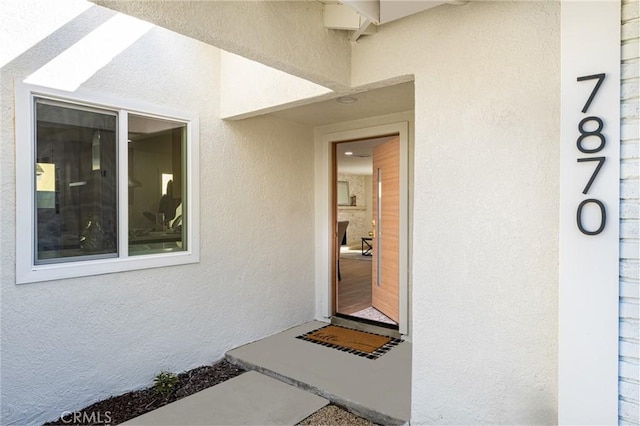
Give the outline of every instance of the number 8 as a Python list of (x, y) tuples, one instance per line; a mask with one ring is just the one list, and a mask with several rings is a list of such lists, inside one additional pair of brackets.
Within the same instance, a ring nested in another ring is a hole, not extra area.
[[(581, 134), (577, 140), (577, 147), (581, 152), (586, 153), (595, 153), (601, 151), (604, 147), (606, 143), (605, 136), (601, 132), (603, 128), (603, 121), (599, 117), (591, 116), (587, 117), (580, 121), (578, 128)], [(582, 146), (582, 143), (584, 139), (591, 136), (594, 136), (600, 138), (600, 145), (593, 149), (588, 149)], [(588, 131), (584, 129), (584, 125), (590, 121), (595, 121), (598, 125), (597, 129), (593, 131)]]

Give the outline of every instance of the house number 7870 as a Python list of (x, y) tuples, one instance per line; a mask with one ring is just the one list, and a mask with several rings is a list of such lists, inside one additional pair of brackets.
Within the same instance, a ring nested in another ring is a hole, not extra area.
[[(606, 209), (604, 204), (600, 200), (593, 198), (587, 198), (580, 203), (577, 209), (576, 218), (578, 228), (584, 235), (596, 235), (601, 233), (604, 229), (606, 225)], [(577, 149), (584, 154), (596, 154), (603, 150), (606, 144), (606, 138), (602, 131), (604, 127), (603, 121), (600, 117), (594, 116), (587, 116), (582, 119), (578, 125), (579, 135), (576, 141)], [(576, 159), (580, 163), (591, 162), (596, 163), (593, 173), (583, 189), (582, 193), (587, 195), (606, 160), (606, 156), (591, 156)], [(587, 229), (583, 223), (583, 208), (590, 204), (594, 204), (600, 209), (600, 225), (595, 229)], [(605, 78), (605, 73), (578, 77), (577, 81), (597, 80), (597, 81), (589, 97), (581, 111), (585, 115), (588, 111), (590, 106), (601, 86)]]

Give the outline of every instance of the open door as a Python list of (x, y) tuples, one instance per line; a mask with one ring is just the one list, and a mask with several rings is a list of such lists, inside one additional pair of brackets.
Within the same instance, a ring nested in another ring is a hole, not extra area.
[(377, 309), (395, 322), (399, 324), (399, 291), (400, 273), (399, 269), (400, 205), (400, 139), (397, 135), (391, 140), (373, 148), (373, 225), (374, 233), (373, 244), (372, 287), (372, 305)]

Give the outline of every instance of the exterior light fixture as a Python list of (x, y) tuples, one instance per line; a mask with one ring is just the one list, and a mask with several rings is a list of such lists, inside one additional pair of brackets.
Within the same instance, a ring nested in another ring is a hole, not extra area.
[(340, 103), (345, 104), (349, 104), (357, 102), (358, 100), (357, 98), (350, 96), (341, 96), (336, 99), (337, 102)]

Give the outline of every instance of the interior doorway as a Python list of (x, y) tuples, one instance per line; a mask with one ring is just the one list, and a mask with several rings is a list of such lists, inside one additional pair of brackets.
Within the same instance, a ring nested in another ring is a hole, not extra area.
[(400, 147), (399, 134), (333, 143), (333, 199), (332, 218), (335, 225), (335, 247), (333, 259), (336, 271), (334, 279), (335, 311), (337, 315), (396, 329), (399, 325), (400, 262)]

